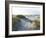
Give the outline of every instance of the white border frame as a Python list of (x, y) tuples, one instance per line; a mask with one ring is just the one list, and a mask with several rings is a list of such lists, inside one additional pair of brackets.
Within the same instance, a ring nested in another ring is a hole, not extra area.
[[(40, 30), (36, 30), (28, 31), (12, 31), (12, 17), (11, 8), (12, 6), (16, 6), (16, 4), (9, 4), (9, 35), (15, 35), (26, 34), (34, 34), (39, 33), (43, 33), (43, 6), (42, 5), (38, 6), (40, 5), (36, 5), (32, 6), (34, 5), (29, 5), (30, 7), (40, 7), (41, 8), (40, 13)], [(21, 4), (21, 6), (22, 6), (22, 5)], [(26, 5), (25, 4), (25, 6), (26, 6)], [(27, 6), (28, 6), (28, 5), (27, 5)]]

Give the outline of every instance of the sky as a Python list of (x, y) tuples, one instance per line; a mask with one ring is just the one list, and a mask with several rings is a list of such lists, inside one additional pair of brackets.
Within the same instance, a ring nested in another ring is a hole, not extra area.
[(17, 5), (18, 6), (13, 6), (12, 9), (12, 14), (15, 15), (21, 14), (19, 15), (25, 15), (23, 14), (27, 15), (29, 14), (30, 15), (40, 15), (40, 12), (41, 8), (39, 7), (31, 7), (25, 6), (25, 7)]

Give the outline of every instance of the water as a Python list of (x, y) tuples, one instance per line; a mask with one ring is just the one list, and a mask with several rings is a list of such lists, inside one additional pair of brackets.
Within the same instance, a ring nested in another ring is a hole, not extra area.
[(21, 19), (21, 22), (17, 22), (15, 26), (13, 28), (14, 31), (20, 31), (29, 30), (29, 29), (31, 26), (31, 22), (25, 19)]
[[(34, 17), (30, 17), (32, 16), (25, 18), (19, 20), (21, 21), (16, 22), (16, 23), (13, 28), (13, 31), (22, 31), (33, 30), (40, 29), (34, 26), (36, 25), (33, 26), (32, 23), (33, 25), (32, 20), (36, 18)], [(28, 18), (28, 19), (27, 20), (27, 18)], [(31, 19), (30, 20), (30, 18), (31, 18)]]

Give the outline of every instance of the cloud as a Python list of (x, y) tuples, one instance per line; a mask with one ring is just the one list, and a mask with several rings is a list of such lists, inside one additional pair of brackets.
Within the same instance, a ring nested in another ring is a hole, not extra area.
[(31, 8), (27, 7), (13, 7), (12, 9), (12, 13), (13, 15), (20, 14), (27, 14), (36, 15), (40, 15), (40, 7), (32, 7), (34, 8), (30, 7)]

